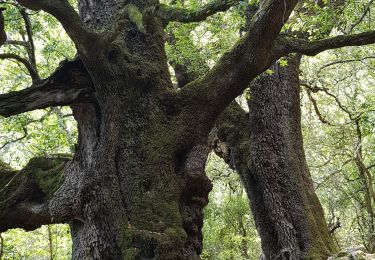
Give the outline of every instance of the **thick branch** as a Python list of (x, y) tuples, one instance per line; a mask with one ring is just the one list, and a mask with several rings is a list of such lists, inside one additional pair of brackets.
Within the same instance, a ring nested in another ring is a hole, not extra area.
[[(213, 121), (231, 101), (243, 91), (255, 77), (268, 68), (273, 62), (270, 55), (273, 44), (286, 20), (289, 16), (298, 0), (269, 0), (263, 2), (254, 17), (247, 33), (235, 46), (232, 50), (224, 54), (211, 71), (201, 78), (187, 85), (181, 92), (182, 96), (186, 99), (193, 98), (193, 102), (198, 102), (196, 109), (188, 108), (195, 113), (204, 110), (209, 113), (206, 115), (213, 118), (204, 118), (205, 121)], [(196, 93), (200, 93), (198, 99)]]
[(0, 60), (9, 59), (15, 60), (23, 64), (26, 68), (31, 78), (34, 83), (38, 82), (40, 80), (39, 76), (37, 72), (29, 61), (24, 58), (23, 58), (18, 55), (9, 53), (3, 53), (5, 54), (0, 54)]
[(59, 223), (68, 220), (60, 217), (50, 214), (56, 210), (51, 207), (51, 202), (55, 193), (63, 182), (64, 178), (64, 167), (71, 158), (68, 156), (61, 155), (51, 158), (33, 158), (23, 170), (16, 171), (0, 161), (0, 232), (13, 228), (22, 228), (26, 230), (33, 230), (45, 224)]
[(329, 49), (335, 49), (348, 46), (360, 46), (375, 43), (375, 31), (370, 31), (366, 32), (352, 35), (342, 35), (330, 38), (315, 41), (311, 41), (300, 39), (280, 37), (277, 41), (275, 48), (278, 52), (277, 54), (283, 56), (293, 52), (311, 56), (317, 55), (319, 53)]
[(25, 7), (35, 11), (42, 10), (50, 14), (56, 18), (62, 25), (68, 34), (75, 44), (78, 50), (83, 54), (87, 54), (87, 50), (91, 44), (93, 39), (92, 38), (93, 35), (81, 20), (78, 14), (70, 4), (67, 0), (16, 0)]
[(93, 93), (92, 82), (80, 60), (74, 60), (76, 61), (65, 62), (48, 78), (42, 81), (42, 83), (32, 86), (23, 90), (6, 94), (0, 95), (0, 115), (7, 117), (25, 112), (52, 106), (56, 106), (69, 105), (81, 101), (93, 102)]
[(219, 12), (225, 11), (229, 9), (233, 6), (239, 3), (239, 0), (214, 0), (209, 3), (196, 10), (185, 9), (181, 8), (176, 8), (164, 5), (162, 5), (160, 11), (162, 16), (166, 22), (175, 21), (184, 23), (197, 22), (203, 21), (209, 17)]

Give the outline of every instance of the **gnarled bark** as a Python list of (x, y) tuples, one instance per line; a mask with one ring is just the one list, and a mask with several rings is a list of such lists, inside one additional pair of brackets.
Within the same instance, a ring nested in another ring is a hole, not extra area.
[[(304, 154), (300, 120), (299, 82), (298, 77), (299, 57), (290, 57), (288, 61), (288, 66), (283, 67), (278, 64), (272, 66), (273, 75), (263, 74), (250, 85), (249, 117), (235, 104), (223, 114), (218, 123), (218, 136), (221, 142), (226, 142), (231, 151), (224, 154), (239, 173), (243, 181), (251, 203), (251, 207), (257, 228), (262, 240), (262, 247), (265, 259), (325, 259), (336, 250), (332, 239), (329, 234), (323, 211), (315, 192)], [(224, 150), (219, 148), (219, 152)]]

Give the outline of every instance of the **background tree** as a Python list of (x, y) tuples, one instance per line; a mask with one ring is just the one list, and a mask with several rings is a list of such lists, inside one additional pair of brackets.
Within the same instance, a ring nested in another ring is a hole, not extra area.
[[(304, 70), (309, 80), (304, 83), (306, 91), (306, 107), (312, 109), (305, 112), (306, 118), (311, 118), (306, 122), (306, 146), (310, 151), (310, 158), (313, 172), (320, 171), (320, 176), (315, 172), (318, 192), (325, 201), (332, 224), (336, 223), (338, 217), (341, 226), (346, 228), (338, 229), (336, 233), (338, 245), (349, 243), (348, 239), (356, 240), (361, 237), (356, 243), (362, 243), (369, 251), (373, 253), (372, 222), (374, 209), (372, 195), (372, 186), (374, 185), (372, 167), (373, 158), (371, 152), (373, 144), (373, 106), (371, 102), (372, 98), (372, 76), (370, 70), (373, 59), (368, 54), (372, 47), (356, 50), (350, 49), (335, 53), (327, 53), (323, 56), (331, 56), (333, 61), (328, 63), (319, 61), (314, 68), (305, 68)], [(313, 119), (323, 123), (317, 130), (309, 127)], [(328, 186), (335, 191), (334, 196), (322, 191)], [(341, 72), (340, 77), (330, 77), (327, 75), (337, 72), (338, 67)], [(309, 77), (318, 70), (322, 70), (320, 75), (325, 77)], [(313, 137), (320, 135), (319, 142)], [(356, 69), (357, 73), (353, 74), (352, 70)], [(328, 105), (331, 112), (327, 113)], [(359, 235), (354, 239), (356, 233)]]

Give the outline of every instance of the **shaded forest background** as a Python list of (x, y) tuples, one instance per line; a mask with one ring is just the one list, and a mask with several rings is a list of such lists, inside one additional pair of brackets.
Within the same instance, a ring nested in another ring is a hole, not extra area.
[[(300, 74), (302, 106), (302, 119), (305, 151), (317, 193), (326, 213), (326, 219), (335, 241), (341, 249), (362, 246), (369, 252), (375, 253), (375, 198), (369, 187), (375, 184), (373, 176), (375, 169), (375, 47), (371, 45), (363, 47), (348, 47), (343, 49), (327, 51), (314, 57), (303, 57)], [(260, 242), (254, 224), (246, 195), (237, 173), (228, 167), (226, 163), (212, 153), (206, 169), (215, 187), (210, 194), (210, 202), (205, 210), (203, 259), (257, 259), (261, 253)], [(73, 152), (78, 131), (70, 109), (57, 107), (27, 113), (9, 118), (0, 118), (0, 160), (18, 169), (22, 168), (31, 157)], [(246, 24), (246, 4), (240, 4), (224, 14), (218, 14), (201, 23), (183, 25), (172, 22), (167, 29), (170, 40), (165, 44), (170, 63), (187, 65), (187, 69), (191, 74), (200, 75), (206, 72), (217, 60), (240, 36)], [(3, 259), (69, 259), (71, 248), (69, 229), (66, 225), (52, 225), (27, 233), (16, 229), (1, 234), (1, 251)], [(298, 26), (314, 34), (318, 40), (320, 36), (345, 34), (374, 28), (375, 22), (371, 14), (375, 11), (371, 0), (347, 1), (339, 10), (329, 6), (315, 9), (316, 15), (300, 14), (296, 19), (293, 30), (298, 30)], [(43, 76), (48, 76), (61, 60), (74, 58), (75, 54), (73, 45), (55, 20), (42, 12), (29, 12), (37, 56), (39, 73)], [(3, 59), (0, 68), (0, 94), (27, 88), (29, 79), (21, 63)], [(21, 41), (27, 38), (24, 21), (17, 7), (7, 5), (6, 30), (10, 38)], [(3, 49), (23, 56), (27, 54), (22, 46), (5, 45)], [(246, 92), (236, 101), (247, 110), (246, 100), (252, 97)], [(184, 3), (192, 8), (200, 6), (202, 1), (191, 0)], [(277, 62), (282, 66), (289, 66), (284, 58)], [(307, 1), (306, 5), (313, 6), (317, 3)], [(171, 68), (172, 77), (178, 77)], [(268, 69), (269, 74), (276, 73)], [(285, 30), (291, 29), (286, 25)]]

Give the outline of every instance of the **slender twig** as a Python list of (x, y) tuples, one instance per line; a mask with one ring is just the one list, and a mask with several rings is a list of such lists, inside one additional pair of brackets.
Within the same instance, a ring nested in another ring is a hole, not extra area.
[(10, 53), (2, 53), (4, 54), (0, 54), (0, 60), (8, 59), (17, 61), (18, 62), (19, 62), (25, 66), (33, 82), (35, 83), (40, 81), (40, 78), (37, 72), (34, 68), (32, 64), (26, 59), (16, 54)]
[(313, 97), (312, 92), (310, 89), (307, 89), (307, 94), (309, 99), (313, 105), (314, 110), (319, 119), (323, 124), (327, 124), (328, 125), (333, 126), (333, 124), (329, 122), (329, 121), (324, 118), (319, 109), (317, 103), (316, 99)]
[(48, 235), (49, 246), (49, 250), (50, 260), (53, 260), (54, 259), (53, 254), (54, 256), (53, 251), (53, 241), (52, 234), (51, 225), (47, 225)]
[(317, 189), (318, 189), (326, 182), (331, 178), (337, 174), (342, 172), (343, 171), (343, 167), (355, 159), (353, 158), (351, 158), (347, 160), (341, 165), (341, 168), (328, 174), (321, 182), (317, 183), (316, 188)]
[(354, 29), (357, 25), (359, 25), (370, 11), (370, 7), (373, 3), (375, 0), (370, 0), (366, 7), (365, 8), (364, 12), (360, 18), (353, 24), (352, 25), (349, 30), (348, 33), (350, 34)]
[(353, 121), (359, 117), (354, 117), (352, 113), (347, 109), (335, 95), (329, 92), (327, 88), (321, 88), (317, 86), (313, 86), (313, 87), (306, 83), (302, 82), (301, 81), (301, 86), (307, 87), (308, 91), (316, 93), (316, 92), (321, 91), (325, 93), (329, 96), (333, 98), (341, 110), (343, 110), (349, 117), (351, 121)]
[(13, 40), (8, 40), (3, 44), (6, 45), (19, 45), (25, 47), (27, 47), (27, 43), (23, 41)]
[(24, 132), (22, 136), (13, 140), (8, 141), (1, 146), (0, 145), (0, 150), (9, 145), (10, 144), (18, 142), (24, 139), (28, 136), (28, 131), (26, 127), (24, 127), (22, 128)]
[(335, 61), (330, 63), (326, 64), (320, 68), (319, 68), (317, 72), (318, 74), (324, 69), (328, 67), (336, 65), (345, 63), (356, 62), (363, 61), (367, 59), (375, 59), (375, 56), (369, 56), (365, 57), (357, 59), (351, 59)]
[(35, 55), (35, 47), (33, 37), (32, 27), (30, 19), (28, 13), (27, 13), (25, 8), (20, 8), (19, 11), (24, 21), (28, 40), (27, 43), (28, 43), (28, 47), (27, 49), (30, 62), (34, 68), (35, 71), (37, 72), (36, 60)]

